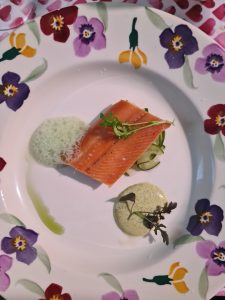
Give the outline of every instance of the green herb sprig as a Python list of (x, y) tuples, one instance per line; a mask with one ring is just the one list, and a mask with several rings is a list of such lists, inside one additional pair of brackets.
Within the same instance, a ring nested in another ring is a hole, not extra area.
[(159, 135), (158, 137), (153, 144), (153, 145), (157, 147), (163, 152), (164, 152), (165, 148), (164, 142), (165, 140), (165, 131), (162, 131)]
[[(121, 202), (125, 202), (128, 210), (129, 212), (128, 220), (134, 215), (138, 216), (142, 221), (144, 226), (148, 228), (149, 230), (153, 230), (156, 235), (159, 231), (160, 233), (164, 243), (169, 246), (169, 237), (165, 229), (166, 227), (165, 225), (160, 222), (165, 219), (164, 215), (169, 214), (177, 207), (177, 203), (173, 202), (165, 203), (163, 207), (159, 206), (158, 205), (154, 211), (147, 212), (145, 211), (133, 211), (133, 209), (135, 202), (136, 197), (135, 193), (130, 193), (118, 199)], [(131, 207), (129, 207), (128, 202), (129, 201), (133, 202), (132, 203)]]
[(111, 127), (113, 130), (115, 135), (119, 138), (126, 138), (138, 131), (149, 127), (156, 126), (162, 124), (173, 124), (173, 122), (165, 120), (156, 121), (152, 121), (135, 123), (128, 123), (120, 121), (116, 116), (114, 116), (112, 112), (110, 112), (106, 115), (102, 113), (100, 115), (100, 119), (102, 119), (102, 121), (99, 126), (106, 127)]

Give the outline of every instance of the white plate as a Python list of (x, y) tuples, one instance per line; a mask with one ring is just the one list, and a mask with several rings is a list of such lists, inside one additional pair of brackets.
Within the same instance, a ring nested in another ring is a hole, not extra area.
[[(200, 74), (195, 67), (197, 59), (204, 56), (202, 52), (204, 48), (214, 42), (200, 31), (182, 20), (156, 10), (147, 10), (143, 7), (123, 6), (117, 7), (108, 5), (98, 4), (96, 5), (79, 5), (76, 22), (86, 16), (89, 22), (93, 17), (104, 23), (105, 27), (104, 33), (94, 27), (95, 34), (90, 53), (84, 57), (79, 57), (74, 51), (73, 44), (78, 35), (75, 31), (73, 24), (68, 25), (70, 34), (67, 40), (63, 42), (53, 41), (53, 35), (45, 35), (40, 26), (40, 18), (34, 22), (19, 28), (15, 34), (25, 33), (26, 44), (37, 50), (34, 56), (29, 58), (20, 53), (14, 59), (1, 61), (1, 75), (10, 72), (17, 73), (29, 87), (31, 93), (20, 108), (13, 112), (3, 101), (0, 106), (0, 155), (7, 163), (0, 175), (1, 181), (1, 240), (6, 241), (10, 230), (22, 221), (27, 229), (31, 229), (38, 233), (38, 241), (32, 246), (38, 249), (38, 257), (28, 265), (18, 260), (22, 252), (30, 248), (25, 245), (25, 250), (10, 254), (2, 242), (0, 264), (4, 264), (2, 255), (7, 255), (9, 269), (7, 273), (11, 281), (7, 282), (5, 272), (1, 271), (3, 282), (1, 295), (6, 299), (39, 299), (57, 299), (41, 295), (52, 282), (63, 287), (63, 292), (71, 295), (72, 299), (87, 300), (96, 300), (111, 291), (117, 291), (99, 273), (109, 273), (110, 283), (117, 278), (124, 290), (135, 290), (138, 295), (123, 294), (129, 300), (166, 298), (176, 300), (184, 296), (176, 290), (176, 283), (161, 285), (142, 281), (142, 277), (151, 278), (158, 275), (168, 275), (170, 265), (179, 261), (184, 276), (184, 280), (189, 289), (184, 299), (199, 299), (207, 293), (207, 299), (213, 296), (225, 283), (225, 275), (208, 276), (204, 269), (207, 259), (200, 257), (196, 249), (201, 239), (214, 241), (217, 245), (224, 239), (224, 228), (215, 235), (209, 235), (204, 229), (200, 236), (194, 237), (186, 228), (190, 217), (196, 214), (194, 207), (199, 199), (208, 198), (211, 204), (215, 204), (223, 208), (225, 191), (221, 186), (225, 185), (223, 134), (211, 135), (204, 130), (204, 120), (208, 118), (207, 113), (208, 109), (217, 104), (225, 105), (224, 96), (225, 89), (222, 74), (225, 67), (221, 66), (219, 81), (212, 78), (212, 73)], [(69, 168), (65, 168), (58, 170), (40, 165), (30, 157), (28, 149), (29, 140), (34, 130), (46, 119), (58, 116), (76, 116), (89, 123), (106, 107), (120, 99), (127, 99), (141, 107), (147, 107), (155, 114), (164, 119), (175, 120), (175, 125), (166, 132), (166, 150), (158, 167), (148, 172), (137, 172), (131, 177), (124, 176), (110, 188), (99, 184)], [(159, 186), (167, 195), (170, 201), (177, 202), (179, 206), (165, 220), (170, 238), (170, 245), (166, 246), (158, 235), (154, 242), (150, 243), (148, 238), (134, 238), (126, 236), (117, 227), (113, 219), (113, 203), (109, 201), (129, 185), (144, 181), (148, 181)], [(188, 52), (186, 48), (186, 62), (177, 69), (170, 69), (164, 55), (169, 50), (161, 46), (159, 36), (167, 26), (174, 32), (176, 26), (186, 24), (192, 32), (195, 42), (189, 35), (188, 40), (193, 42)], [(137, 17), (136, 29), (139, 35), (139, 48), (147, 55), (147, 64), (143, 64), (136, 70), (130, 62), (120, 64), (118, 59), (121, 52), (129, 49), (129, 38), (132, 22)], [(34, 205), (37, 200), (41, 201), (57, 223), (61, 225), (56, 231), (42, 222), (44, 217), (39, 215)], [(1, 45), (1, 54), (12, 48), (7, 38)], [(103, 300), (122, 299), (120, 291), (115, 298), (108, 296)], [(175, 247), (178, 239), (184, 235), (188, 236)], [(98, 49), (92, 47), (100, 35)], [(225, 270), (223, 259), (221, 257), (221, 270)], [(14, 36), (14, 46), (18, 48), (18, 42)], [(11, 242), (19, 233), (14, 231)], [(7, 219), (7, 213), (16, 217)], [(9, 101), (15, 101), (15, 97), (11, 97)], [(6, 85), (0, 91), (6, 91)], [(222, 122), (218, 129), (223, 129)], [(170, 278), (176, 280), (171, 273)], [(61, 299), (67, 300), (68, 296)]]

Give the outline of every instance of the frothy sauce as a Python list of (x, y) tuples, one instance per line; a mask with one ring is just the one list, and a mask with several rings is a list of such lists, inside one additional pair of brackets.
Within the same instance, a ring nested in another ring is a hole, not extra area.
[(57, 118), (49, 119), (45, 121), (36, 129), (31, 137), (29, 147), (31, 155), (40, 163), (47, 166), (52, 166), (60, 164), (64, 164), (65, 157), (68, 160), (73, 158), (75, 154), (79, 152), (79, 142), (86, 132), (89, 126), (79, 119), (75, 117), (63, 117), (61, 118)]

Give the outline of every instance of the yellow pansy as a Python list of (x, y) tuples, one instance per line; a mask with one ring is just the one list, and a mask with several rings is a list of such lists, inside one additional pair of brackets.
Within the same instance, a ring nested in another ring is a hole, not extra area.
[(169, 270), (168, 277), (172, 279), (172, 281), (171, 281), (176, 290), (180, 293), (186, 293), (190, 290), (189, 289), (186, 284), (183, 280), (185, 276), (188, 272), (187, 268), (181, 267), (179, 262), (176, 262), (171, 265)]
[(136, 69), (140, 68), (142, 64), (147, 64), (147, 57), (145, 53), (138, 47), (138, 32), (135, 27), (136, 26), (137, 18), (133, 18), (132, 24), (132, 28), (131, 32), (129, 36), (129, 41), (130, 45), (129, 50), (122, 51), (119, 55), (119, 63), (125, 63), (130, 62), (133, 66)]
[(35, 56), (36, 52), (36, 49), (26, 44), (26, 37), (25, 33), (21, 33), (15, 34), (17, 33), (13, 32), (10, 34), (9, 41), (12, 47), (16, 48), (19, 52), (21, 54), (26, 57), (31, 57)]
[(161, 286), (164, 285), (173, 285), (178, 292), (184, 294), (188, 292), (189, 290), (188, 286), (186, 284), (183, 279), (188, 272), (187, 268), (181, 267), (179, 262), (176, 262), (172, 264), (169, 269), (168, 275), (159, 275), (149, 279), (144, 277), (143, 280), (143, 281), (151, 283), (155, 283)]
[(131, 63), (135, 69), (137, 69), (141, 67), (142, 63), (145, 64), (147, 64), (147, 57), (145, 53), (138, 48), (134, 50), (127, 50), (120, 53), (119, 58), (119, 62), (122, 63), (131, 62)]

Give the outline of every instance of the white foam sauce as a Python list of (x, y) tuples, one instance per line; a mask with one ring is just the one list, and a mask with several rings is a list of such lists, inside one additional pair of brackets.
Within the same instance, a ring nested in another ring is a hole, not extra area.
[(88, 125), (79, 119), (75, 117), (63, 117), (61, 118), (57, 118), (49, 119), (45, 121), (36, 129), (31, 137), (29, 146), (32, 156), (40, 163), (47, 166), (52, 166), (58, 164), (63, 164), (64, 162), (63, 157), (65, 156), (69, 160), (75, 153), (79, 152), (79, 142), (88, 129)]

